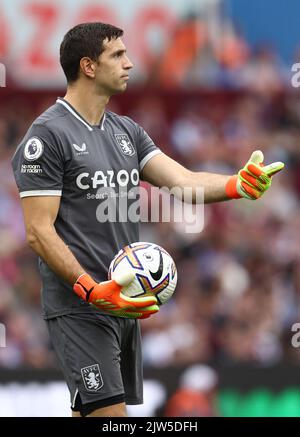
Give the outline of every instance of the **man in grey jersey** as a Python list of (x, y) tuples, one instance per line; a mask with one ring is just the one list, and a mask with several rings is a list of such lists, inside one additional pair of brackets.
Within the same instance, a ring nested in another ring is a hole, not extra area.
[[(138, 188), (140, 177), (158, 187), (191, 187), (194, 193), (199, 186), (204, 187), (204, 202), (211, 202), (239, 198), (257, 199), (268, 189), (273, 175), (284, 167), (282, 163), (274, 163), (264, 167), (262, 152), (255, 151), (246, 165), (237, 175), (229, 176), (191, 172), (161, 152), (144, 130), (128, 117), (119, 116), (107, 110), (106, 106), (111, 96), (126, 89), (132, 64), (127, 56), (122, 37), (123, 31), (109, 24), (97, 23), (84, 23), (73, 28), (65, 35), (60, 48), (60, 61), (67, 80), (67, 93), (33, 122), (13, 157), (13, 168), (22, 203), (28, 243), (39, 256), (39, 264), (42, 280), (42, 306), (52, 342), (71, 394), (71, 405), (74, 416), (126, 416), (126, 404), (142, 404), (142, 363), (138, 319), (149, 317), (159, 310), (155, 297), (126, 298), (121, 292), (122, 285), (129, 284), (132, 279), (131, 272), (107, 282), (107, 273), (110, 262), (119, 249), (128, 244), (139, 240), (138, 223), (122, 220), (122, 210), (118, 211), (118, 220), (101, 221), (101, 202), (108, 198), (112, 199)], [(128, 195), (127, 208), (136, 200)]]

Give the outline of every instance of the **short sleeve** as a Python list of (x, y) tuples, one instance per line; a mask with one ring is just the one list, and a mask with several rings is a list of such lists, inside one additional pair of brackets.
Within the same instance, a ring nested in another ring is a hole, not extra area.
[(153, 141), (150, 137), (141, 126), (137, 125), (138, 129), (137, 149), (139, 162), (139, 166), (140, 172), (141, 172), (143, 168), (150, 159), (154, 156), (163, 152), (155, 145)]
[(38, 196), (61, 196), (63, 184), (64, 160), (62, 152), (58, 141), (52, 131), (44, 125), (32, 125), (31, 127), (19, 145), (12, 159), (12, 165), (15, 178), (21, 197)]

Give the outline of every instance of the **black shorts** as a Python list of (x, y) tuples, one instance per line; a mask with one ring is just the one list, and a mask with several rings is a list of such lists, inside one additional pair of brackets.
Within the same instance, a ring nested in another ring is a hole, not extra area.
[(76, 398), (79, 393), (83, 405), (117, 396), (124, 395), (126, 404), (133, 405), (143, 403), (143, 382), (140, 329), (138, 320), (110, 316), (96, 313), (90, 313), (70, 314), (46, 320), (52, 343), (71, 395), (71, 407), (74, 407)]

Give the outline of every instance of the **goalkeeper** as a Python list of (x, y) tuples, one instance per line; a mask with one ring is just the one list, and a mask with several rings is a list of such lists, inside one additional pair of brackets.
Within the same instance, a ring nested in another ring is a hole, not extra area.
[[(122, 39), (123, 31), (109, 24), (85, 23), (76, 26), (65, 35), (60, 48), (60, 61), (67, 80), (67, 90), (64, 98), (60, 98), (33, 122), (17, 149), (12, 164), (22, 203), (28, 243), (39, 256), (39, 267), (42, 280), (42, 306), (52, 343), (69, 389), (73, 416), (126, 416), (126, 404), (143, 403), (141, 341), (138, 319), (150, 317), (159, 310), (155, 297), (126, 298), (122, 293), (122, 286), (131, 283), (131, 272), (124, 272), (113, 280), (107, 281), (108, 266), (120, 248), (139, 239), (138, 223), (121, 220), (101, 221), (101, 206), (106, 198), (115, 198), (138, 187), (140, 177), (158, 187), (191, 187), (195, 193), (198, 186), (204, 187), (204, 198), (206, 203), (238, 198), (257, 199), (270, 187), (273, 175), (283, 168), (282, 162), (264, 165), (262, 152), (254, 152), (244, 168), (232, 176), (191, 172), (161, 152), (144, 130), (132, 120), (108, 111), (106, 105), (112, 95), (125, 91), (132, 66)], [(136, 201), (128, 196), (127, 203), (128, 209)]]

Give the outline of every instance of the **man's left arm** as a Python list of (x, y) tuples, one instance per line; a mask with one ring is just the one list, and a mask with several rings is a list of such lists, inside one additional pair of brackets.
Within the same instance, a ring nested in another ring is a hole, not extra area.
[(204, 203), (210, 203), (232, 199), (245, 198), (253, 200), (258, 198), (271, 186), (272, 176), (284, 168), (283, 162), (277, 162), (264, 166), (263, 163), (264, 157), (262, 151), (254, 151), (246, 165), (235, 175), (229, 176), (204, 172), (193, 172), (187, 169), (173, 159), (162, 153), (151, 158), (144, 167), (141, 175), (144, 180), (158, 187), (166, 187), (170, 189), (177, 187), (181, 189), (188, 187), (192, 189), (194, 202), (196, 198), (196, 189), (201, 186), (204, 190)]

